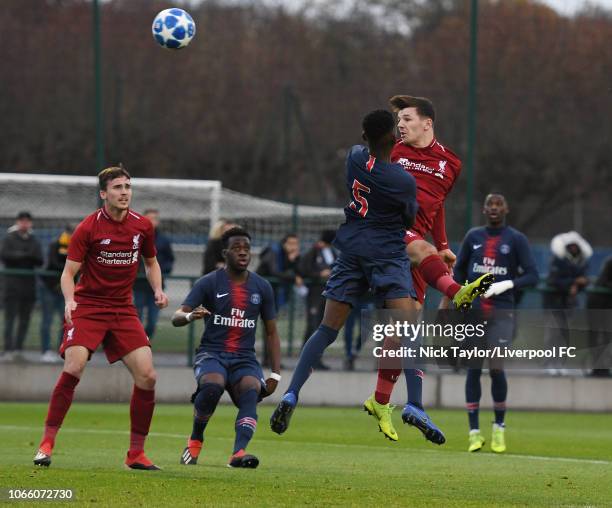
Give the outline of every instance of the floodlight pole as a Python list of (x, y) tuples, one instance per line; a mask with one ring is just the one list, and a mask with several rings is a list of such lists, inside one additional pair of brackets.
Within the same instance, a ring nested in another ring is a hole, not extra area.
[(102, 111), (102, 85), (101, 56), (100, 10), (99, 7), (99, 0), (93, 0), (93, 40), (94, 62), (94, 79), (95, 95), (94, 99), (95, 117), (96, 172), (101, 171), (104, 167), (104, 135)]
[(470, 50), (469, 71), (468, 94), (468, 123), (466, 160), (467, 180), (466, 205), (465, 228), (466, 231), (472, 227), (474, 188), (474, 151), (476, 136), (477, 96), (477, 71), (478, 63), (477, 58), (478, 38), (478, 0), (471, 0), (470, 25)]

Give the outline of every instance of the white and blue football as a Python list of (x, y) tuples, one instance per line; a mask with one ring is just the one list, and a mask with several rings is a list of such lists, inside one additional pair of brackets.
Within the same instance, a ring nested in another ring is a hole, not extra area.
[(162, 11), (157, 14), (153, 22), (152, 31), (154, 39), (163, 47), (169, 49), (181, 49), (187, 46), (196, 34), (196, 25), (191, 15), (184, 10), (179, 8), (171, 8)]

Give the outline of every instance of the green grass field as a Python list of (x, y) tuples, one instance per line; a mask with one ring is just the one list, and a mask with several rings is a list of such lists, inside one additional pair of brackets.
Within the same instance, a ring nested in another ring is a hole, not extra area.
[[(360, 506), (612, 506), (612, 429), (610, 416), (593, 414), (539, 413), (510, 412), (507, 432), (508, 454), (496, 455), (487, 450), (476, 454), (466, 453), (466, 415), (460, 411), (431, 411), (436, 422), (447, 432), (447, 444), (439, 448), (425, 441), (416, 430), (401, 424), (398, 412), (395, 416), (401, 440), (396, 444), (383, 439), (372, 418), (356, 408), (298, 408), (289, 431), (281, 437), (269, 431), (268, 422), (272, 406), (259, 407), (259, 428), (248, 450), (261, 458), (258, 470), (232, 470), (225, 466), (232, 449), (235, 408), (226, 406), (219, 407), (208, 427), (204, 451), (198, 466), (182, 466), (177, 464), (190, 427), (190, 405), (158, 405), (147, 447), (149, 456), (164, 469), (160, 472), (131, 472), (121, 466), (128, 442), (128, 405), (75, 403), (59, 435), (51, 469), (35, 469), (31, 461), (40, 437), (47, 404), (0, 403), (0, 488), (73, 488), (78, 505), (105, 506), (275, 506), (298, 505), (327, 506), (347, 505)], [(490, 412), (481, 416), (486, 438), (490, 437)]]

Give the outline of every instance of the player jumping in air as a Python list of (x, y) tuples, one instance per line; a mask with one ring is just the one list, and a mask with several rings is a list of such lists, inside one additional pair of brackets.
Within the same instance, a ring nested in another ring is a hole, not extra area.
[[(103, 207), (87, 217), (76, 228), (69, 245), (66, 264), (61, 277), (61, 287), (65, 301), (65, 320), (63, 341), (59, 351), (64, 360), (63, 370), (52, 394), (45, 423), (44, 434), (34, 461), (34, 465), (49, 466), (56, 436), (72, 402), (75, 389), (92, 354), (101, 343), (110, 364), (121, 360), (132, 374), (134, 385), (130, 407), (131, 430), (129, 450), (124, 464), (131, 469), (159, 470), (144, 454), (144, 445), (154, 411), (156, 374), (154, 369), (150, 344), (132, 301), (132, 291), (141, 256), (144, 260), (146, 276), (154, 292), (156, 305), (161, 308), (168, 306), (168, 299), (162, 290), (161, 270), (156, 258), (153, 226), (147, 218), (134, 212), (129, 208), (132, 192), (129, 173), (122, 166), (107, 168), (99, 173), (100, 196), (104, 203)], [(80, 270), (81, 276), (75, 289), (74, 278)]]
[[(274, 392), (280, 379), (280, 342), (276, 326), (274, 296), (270, 283), (258, 275), (247, 270), (251, 257), (249, 234), (243, 228), (235, 227), (222, 234), (223, 255), (226, 261), (226, 266), (208, 274), (197, 281), (180, 308), (171, 319), (174, 326), (183, 326), (194, 320), (205, 319), (205, 329), (195, 358), (194, 371), (198, 387), (194, 399), (194, 416), (192, 432), (179, 461), (185, 465), (195, 465), (202, 449), (205, 429), (225, 389), (227, 389), (238, 410), (235, 426), (235, 439), (233, 452), (228, 463), (229, 467), (257, 468), (259, 462), (258, 458), (244, 452), (257, 427), (256, 407), (258, 400)], [(263, 318), (273, 371), (268, 379), (264, 381), (262, 369), (255, 356), (256, 325), (259, 316)]]
[(359, 299), (370, 287), (378, 304), (387, 308), (414, 312), (416, 308), (415, 293), (412, 284), (408, 257), (405, 250), (404, 237), (406, 229), (412, 226), (417, 208), (415, 179), (398, 164), (390, 163), (390, 157), (395, 141), (393, 115), (387, 111), (377, 110), (366, 115), (362, 122), (363, 136), (369, 148), (357, 144), (349, 150), (346, 161), (346, 182), (351, 201), (344, 209), (346, 220), (338, 230), (334, 244), (341, 252), (335, 264), (323, 294), (326, 298), (323, 321), (304, 346), (289, 387), (270, 419), (272, 430), (280, 435), (287, 430), (292, 414), (297, 404), (300, 390), (325, 350), (336, 338), (351, 311), (351, 306), (359, 305)]
[[(391, 160), (402, 165), (416, 180), (418, 211), (414, 225), (406, 233), (407, 252), (412, 265), (412, 277), (419, 305), (424, 304), (426, 285), (436, 288), (451, 300), (456, 308), (464, 310), (470, 307), (473, 300), (486, 291), (495, 278), (490, 274), (484, 274), (473, 282), (462, 286), (453, 279), (452, 270), (456, 257), (449, 248), (445, 228), (444, 202), (451, 190), (461, 170), (461, 162), (455, 154), (437, 141), (434, 132), (435, 109), (429, 99), (398, 94), (390, 99), (390, 103), (397, 116), (397, 126), (401, 138), (395, 145), (391, 154)], [(402, 414), (403, 421), (418, 428), (427, 439), (437, 444), (446, 442), (443, 434), (434, 424), (422, 407), (422, 381), (424, 374), (421, 369), (408, 368), (404, 370), (407, 386), (408, 400)], [(382, 368), (378, 369), (378, 377), (375, 392), (364, 403), (364, 409), (375, 417), (382, 432), (389, 440), (398, 441), (398, 436), (391, 419), (392, 408), (389, 403), (393, 388), (401, 372), (400, 368)], [(433, 236), (434, 246), (424, 239), (429, 232)]]
[[(487, 196), (484, 203), (483, 213), (486, 217), (487, 226), (470, 229), (463, 240), (454, 270), (454, 274), (457, 280), (472, 280), (478, 278), (483, 272), (494, 273), (496, 280), (474, 307), (481, 309), (483, 319), (487, 319), (488, 323), (486, 334), (488, 346), (509, 347), (514, 336), (515, 319), (513, 310), (515, 306), (515, 290), (538, 284), (536, 264), (525, 235), (504, 223), (509, 209), (503, 194), (493, 193)], [(505, 451), (504, 422), (508, 385), (503, 367), (503, 359), (496, 358), (489, 361), (489, 370), (495, 417), (492, 434), (491, 447), (492, 451), (500, 453)], [(482, 359), (479, 364), (473, 368), (468, 368), (465, 389), (470, 430), (468, 451), (472, 452), (480, 450), (486, 441), (479, 430), (479, 403), (481, 395), (481, 385)]]

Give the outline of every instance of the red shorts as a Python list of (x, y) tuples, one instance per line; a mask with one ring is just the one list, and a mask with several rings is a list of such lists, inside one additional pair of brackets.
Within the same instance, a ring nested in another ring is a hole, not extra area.
[(116, 308), (77, 305), (76, 310), (72, 314), (73, 325), (69, 327), (64, 322), (64, 334), (59, 354), (63, 357), (67, 348), (77, 345), (86, 347), (90, 352), (90, 357), (101, 343), (109, 363), (114, 363), (132, 351), (144, 346), (150, 346), (150, 342), (138, 317), (135, 307), (131, 305), (126, 307)]
[[(412, 276), (413, 284), (416, 294), (418, 302), (422, 305), (424, 304), (425, 296), (427, 285), (426, 281), (421, 274), (419, 269), (415, 266), (411, 266), (411, 272)], [(419, 233), (413, 229), (406, 231), (406, 234), (404, 240), (407, 245), (416, 240), (424, 240), (424, 237)]]

